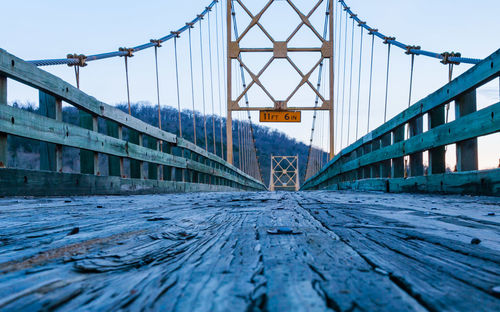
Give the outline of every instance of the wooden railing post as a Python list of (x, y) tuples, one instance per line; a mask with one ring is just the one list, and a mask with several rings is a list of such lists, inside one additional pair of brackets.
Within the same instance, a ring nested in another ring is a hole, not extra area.
[[(400, 157), (398, 158), (393, 158), (392, 161), (392, 168), (391, 177), (396, 178), (400, 178), (404, 177), (404, 157)], [(398, 142), (404, 141), (405, 128), (405, 124), (400, 126), (393, 130), (393, 144), (397, 143)]]
[[(419, 152), (410, 155), (410, 176), (422, 176), (424, 172), (423, 167), (423, 152)], [(410, 132), (410, 137), (412, 137), (422, 133), (423, 131), (423, 117), (418, 117), (413, 119), (409, 122)]]
[[(445, 146), (441, 146), (429, 150), (429, 163), (428, 174), (439, 174), (445, 172)], [(440, 106), (430, 111), (428, 115), (428, 128), (431, 129), (436, 127), (445, 123), (445, 106)]]
[[(109, 155), (108, 158), (108, 175), (111, 176), (122, 176), (122, 174), (120, 164), (120, 157)], [(106, 120), (106, 124), (107, 134), (108, 135), (115, 138), (119, 138), (119, 127), (117, 123), (109, 120)]]
[[(40, 170), (53, 171), (57, 171), (61, 170), (61, 165), (58, 166), (58, 159), (60, 155), (58, 155), (56, 144), (44, 142), (40, 142)], [(59, 104), (58, 106), (57, 102), (61, 105), (61, 100), (57, 101), (54, 96), (45, 93), (39, 90), (39, 111), (40, 115), (54, 119), (57, 119), (57, 115), (62, 114), (57, 112)], [(61, 106), (59, 109), (63, 109)], [(61, 150), (62, 153), (62, 147)]]
[[(457, 163), (457, 171), (469, 171), (478, 169), (478, 153), (477, 138), (467, 140), (463, 141), (456, 144)], [(476, 95), (476, 90), (474, 90), (462, 95), (455, 100), (455, 119), (458, 120), (459, 118), (474, 112), (477, 110)]]
[[(370, 166), (371, 168), (370, 178), (378, 178), (380, 175), (380, 163), (377, 163)], [(372, 151), (375, 151), (379, 149), (380, 147), (380, 140), (378, 139), (374, 139), (371, 144), (372, 147)]]
[[(390, 159), (388, 160), (382, 161), (380, 167), (380, 177), (384, 178), (388, 178), (391, 177), (391, 161)], [(390, 146), (392, 142), (392, 134), (393, 133), (389, 132), (387, 133), (381, 137), (381, 146), (382, 148), (388, 146)]]
[[(363, 172), (364, 170), (363, 177), (365, 179), (371, 178), (371, 166), (369, 165), (367, 166), (365, 166)], [(372, 149), (372, 147), (371, 143), (368, 143), (364, 145), (363, 150), (364, 150), (363, 154), (365, 154), (365, 155), (370, 153)]]
[[(0, 132), (0, 168), (4, 168), (7, 167), (8, 152), (7, 135), (8, 134)], [(0, 105), (7, 105), (7, 78), (4, 76), (0, 76)]]
[[(158, 165), (151, 163), (149, 163), (148, 166), (148, 179), (150, 179), (154, 180), (158, 179)], [(158, 140), (155, 139), (149, 136), (147, 138), (147, 147), (153, 150), (158, 150)]]
[[(141, 166), (140, 161), (134, 159), (130, 159), (130, 178), (139, 179), (141, 178)], [(131, 129), (129, 129), (129, 142), (133, 144), (140, 145), (140, 138), (139, 134), (140, 133), (135, 130)]]
[[(80, 150), (80, 172), (84, 174), (91, 174), (98, 175), (100, 174), (99, 170), (98, 161), (98, 153), (96, 152), (85, 150)], [(90, 114), (81, 110), (79, 111), (80, 127), (96, 132), (98, 132), (98, 128), (97, 117)]]

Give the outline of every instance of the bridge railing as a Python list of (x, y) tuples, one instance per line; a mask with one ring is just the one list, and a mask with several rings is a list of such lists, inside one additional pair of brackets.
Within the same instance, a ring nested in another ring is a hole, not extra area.
[[(500, 75), (500, 49), (490, 56), (435, 92), (424, 98), (340, 152), (323, 168), (304, 183), (301, 190), (326, 189), (358, 189), (397, 192), (437, 192), (500, 195), (500, 169), (482, 170), (478, 172), (478, 159), (477, 138), (500, 131), (500, 102), (477, 111), (476, 89)], [(445, 161), (445, 147), (451, 144), (456, 144), (456, 172), (447, 172)], [(445, 123), (445, 105), (455, 101), (455, 120)], [(423, 154), (428, 150), (428, 168), (424, 171)], [(424, 117), (427, 113), (428, 130), (423, 132)], [(410, 136), (405, 140), (405, 130), (408, 126)], [(405, 166), (405, 157), (409, 159), (409, 163)]]
[[(265, 190), (265, 185), (217, 156), (184, 139), (146, 123), (92, 97), (59, 78), (0, 49), (0, 195), (60, 195), (83, 194), (119, 194), (165, 192), (241, 190)], [(8, 168), (7, 158), (8, 152), (7, 136), (10, 135), (40, 141), (40, 170), (28, 170)], [(39, 90), (40, 106), (38, 114), (7, 105), (7, 77)], [(80, 174), (62, 172), (62, 146), (80, 149)], [(62, 121), (62, 101), (79, 109), (79, 126)], [(108, 174), (104, 175), (99, 169), (99, 154), (108, 155)], [(100, 133), (98, 127), (98, 119), (105, 119), (107, 134)], [(128, 133), (128, 138), (124, 141), (124, 132)], [(148, 172), (143, 167), (147, 162)], [(129, 176), (124, 175), (127, 170)]]

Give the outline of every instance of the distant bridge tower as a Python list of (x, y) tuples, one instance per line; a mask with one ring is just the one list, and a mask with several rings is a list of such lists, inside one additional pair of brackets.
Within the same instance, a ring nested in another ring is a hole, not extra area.
[(275, 192), (276, 188), (284, 190), (293, 190), (298, 191), (300, 186), (299, 183), (298, 160), (298, 155), (296, 156), (271, 156), (271, 165), (270, 186), (270, 190)]
[[(253, 0), (242, 0), (236, 1), (226, 0), (227, 4), (227, 117), (226, 131), (227, 139), (227, 161), (232, 164), (233, 160), (232, 111), (269, 111), (290, 112), (322, 110), (329, 111), (330, 126), (329, 130), (330, 144), (330, 160), (334, 155), (334, 136), (333, 85), (334, 81), (333, 42), (333, 0), (319, 0), (309, 12), (301, 12), (295, 4), (299, 0), (290, 0), (286, 2), (292, 9), (293, 13), (299, 16), (300, 22), (284, 41), (275, 40), (261, 23), (260, 18), (278, 1), (269, 1), (258, 13), (254, 14), (245, 6), (245, 2), (249, 3)], [(301, 77), (301, 81), (291, 93), (285, 98), (274, 98), (269, 90), (273, 86), (265, 86), (261, 81), (261, 76), (275, 60), (286, 60)], [(253, 27), (260, 28), (270, 41), (273, 46), (240, 46), (241, 42)], [(311, 88), (317, 98), (314, 106), (301, 105), (294, 107), (287, 105), (301, 87)], [(273, 107), (262, 107), (250, 106), (247, 100), (248, 90), (259, 86), (272, 102)], [(296, 46), (291, 41), (303, 26), (311, 30), (312, 35), (318, 39), (318, 46)], [(319, 56), (313, 68), (302, 68), (290, 58), (290, 52), (310, 53), (311, 57)], [(250, 70), (243, 58), (242, 53), (260, 53), (261, 57), (269, 60), (260, 68)], [(325, 66), (327, 78), (325, 91), (322, 95), (316, 84), (310, 81), (312, 73)], [(325, 30), (317, 29), (310, 20), (315, 11), (320, 9), (322, 3), (328, 5), (325, 14)], [(233, 4), (241, 6), (242, 10), (250, 19), (249, 25), (244, 29), (237, 30), (236, 23), (236, 17)], [(239, 94), (233, 94), (233, 79), (236, 83), (236, 76), (246, 77), (244, 73), (250, 77), (249, 81), (243, 81), (243, 91)], [(241, 70), (241, 74), (233, 75), (232, 66)], [(272, 53), (270, 60), (266, 54)], [(246, 102), (246, 106), (241, 104)]]

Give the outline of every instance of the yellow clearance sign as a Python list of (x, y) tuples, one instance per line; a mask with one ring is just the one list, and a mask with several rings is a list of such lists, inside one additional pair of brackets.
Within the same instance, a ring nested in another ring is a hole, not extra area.
[(298, 123), (301, 122), (301, 112), (299, 111), (260, 111), (260, 119), (259, 117), (260, 122), (294, 122)]

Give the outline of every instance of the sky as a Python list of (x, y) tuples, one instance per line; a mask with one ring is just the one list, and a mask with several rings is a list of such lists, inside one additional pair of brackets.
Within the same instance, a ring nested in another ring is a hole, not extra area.
[[(84, 5), (68, 5), (67, 1), (53, 0), (6, 1), (2, 11), (14, 13), (4, 15), (0, 22), (0, 48), (26, 60), (53, 58), (64, 58), (68, 52), (89, 55), (138, 45), (163, 36), (180, 27), (200, 13), (211, 0), (157, 1), (108, 0), (104, 1), (87, 0)], [(437, 52), (456, 51), (467, 57), (484, 58), (500, 48), (500, 37), (497, 33), (500, 23), (497, 14), (500, 10), (500, 0), (471, 1), (459, 0), (415, 0), (345, 0), (352, 10), (372, 27), (407, 44), (419, 45), (424, 49)], [(360, 35), (360, 28), (355, 26), (352, 77), (352, 86), (349, 78), (352, 19), (347, 24), (346, 80), (342, 80), (344, 67), (336, 64), (338, 116), (335, 139), (337, 151), (356, 139), (355, 107), (357, 103)], [(111, 105), (126, 102), (126, 89), (123, 57), (92, 62), (81, 70), (81, 90)], [(223, 55), (225, 48), (222, 31), (215, 22), (222, 17), (220, 9), (211, 13), (212, 82), (205, 80), (205, 109), (208, 115), (213, 111), (225, 115)], [(156, 92), (153, 49), (138, 52), (129, 62), (131, 101), (156, 104)], [(407, 107), (409, 79), (410, 57), (394, 46), (391, 52), (387, 120)], [(412, 104), (441, 87), (448, 80), (448, 68), (437, 60), (418, 56), (415, 61)], [(383, 123), (387, 46), (376, 40), (374, 52), (373, 87), (370, 130)], [(177, 103), (173, 41), (169, 41), (159, 49), (159, 60), (161, 105), (177, 107)], [(277, 0), (262, 18), (262, 24), (276, 40), (284, 40), (298, 23), (300, 19), (283, 0)], [(289, 65), (280, 60), (274, 62), (262, 77), (262, 82), (278, 100), (284, 98), (300, 79)], [(361, 62), (360, 105), (358, 124), (358, 137), (367, 133), (368, 71), (371, 38), (364, 32)], [(190, 82), (188, 38), (187, 33), (178, 39), (178, 49), (181, 109), (192, 109)], [(500, 156), (500, 133), (479, 139), (480, 168), (497, 168)], [(195, 110), (203, 111), (199, 31), (198, 25), (192, 31), (195, 96)], [(305, 143), (309, 142), (312, 113), (303, 111), (301, 124), (263, 124), (284, 132)], [(10, 81), (8, 101), (37, 102), (38, 96), (35, 90)], [(496, 80), (478, 90), (479, 109), (499, 101), (499, 82)], [(318, 126), (315, 131), (314, 144), (328, 150), (328, 121), (326, 112), (318, 113)], [(75, 80), (73, 68), (64, 65), (42, 68), (73, 84)], [(255, 28), (242, 43), (243, 47), (269, 46), (269, 41)], [(292, 57), (305, 73), (320, 57), (312, 53), (308, 55), (298, 53)], [(317, 46), (317, 40), (302, 28), (290, 45), (299, 46)], [(314, 105), (314, 95), (311, 90), (300, 90), (292, 103), (308, 106)], [(269, 101), (257, 87), (249, 91), (250, 104), (256, 106), (265, 106)], [(270, 56), (247, 55), (242, 55), (251, 69), (256, 71)], [(322, 34), (326, 1), (310, 19)], [(207, 40), (207, 19), (203, 23), (205, 75), (210, 75)], [(249, 19), (238, 6), (236, 14), (239, 31), (244, 30)], [(243, 1), (254, 14), (264, 5), (264, 0)], [(297, 6), (305, 11), (314, 5), (315, 1), (296, 0)], [(464, 64), (454, 67), (454, 78), (472, 66)], [(447, 165), (454, 167), (454, 148), (450, 147), (447, 154)], [(342, 64), (345, 33), (343, 32), (334, 51), (338, 52), (338, 43), (342, 43), (339, 55)], [(235, 77), (233, 93), (241, 90), (241, 80)], [(351, 119), (348, 118), (349, 92), (351, 96)], [(345, 15), (341, 15), (342, 30), (345, 31)], [(316, 84), (317, 75), (316, 71), (311, 77), (312, 84)], [(320, 93), (328, 93), (327, 86), (323, 83)], [(234, 113), (233, 118), (244, 118), (243, 113)], [(258, 115), (252, 112), (252, 120), (257, 123)], [(340, 118), (344, 103), (344, 119)], [(454, 114), (451, 106), (450, 121)]]

